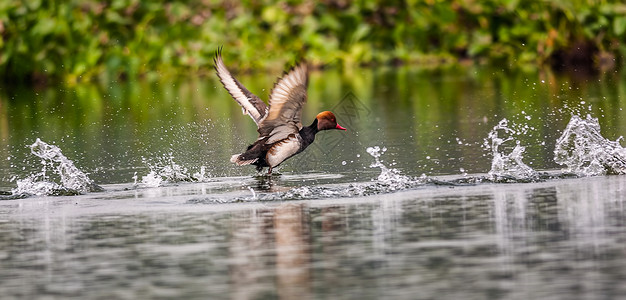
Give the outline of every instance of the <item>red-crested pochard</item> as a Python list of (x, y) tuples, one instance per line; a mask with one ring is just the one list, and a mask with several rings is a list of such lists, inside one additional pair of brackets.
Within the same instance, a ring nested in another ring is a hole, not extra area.
[(257, 171), (261, 171), (264, 167), (268, 167), (268, 174), (271, 174), (273, 168), (279, 165), (287, 159), (305, 150), (314, 140), (318, 131), (334, 129), (346, 130), (336, 122), (335, 115), (329, 111), (320, 112), (309, 127), (303, 127), (301, 120), (302, 108), (307, 100), (308, 73), (306, 63), (298, 64), (278, 79), (270, 93), (268, 105), (262, 100), (247, 89), (236, 79), (230, 74), (222, 59), (220, 46), (214, 59), (215, 69), (220, 80), (233, 99), (242, 107), (243, 113), (249, 115), (258, 126), (259, 138), (242, 153), (233, 155), (230, 161), (240, 166), (247, 165), (256, 165)]

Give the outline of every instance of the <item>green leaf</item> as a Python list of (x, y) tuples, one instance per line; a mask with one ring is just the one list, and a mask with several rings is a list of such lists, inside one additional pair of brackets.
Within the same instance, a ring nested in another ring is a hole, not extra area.
[(480, 31), (476, 31), (472, 37), (472, 40), (469, 47), (468, 52), (469, 56), (474, 56), (479, 55), (486, 51), (490, 47), (492, 43), (492, 38), (490, 34), (486, 32)]
[(31, 32), (35, 36), (44, 36), (49, 34), (52, 33), (55, 28), (56, 23), (54, 19), (49, 19), (45, 18), (47, 19), (39, 19), (37, 23), (33, 28)]
[(364, 38), (370, 31), (370, 26), (364, 23), (360, 23), (356, 31), (353, 33), (352, 38), (352, 43), (357, 42)]
[(614, 33), (618, 36), (622, 36), (626, 31), (626, 17), (622, 16), (622, 17), (616, 17), (613, 23), (613, 27)]
[(109, 11), (106, 12), (106, 19), (108, 22), (120, 24), (126, 24), (128, 23), (126, 19), (121, 16), (118, 12), (109, 10)]

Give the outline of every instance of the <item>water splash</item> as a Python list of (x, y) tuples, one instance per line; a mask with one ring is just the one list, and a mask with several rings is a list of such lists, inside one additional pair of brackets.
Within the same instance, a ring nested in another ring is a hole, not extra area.
[(431, 182), (429, 178), (425, 176), (417, 178), (404, 175), (398, 170), (394, 168), (390, 168), (381, 161), (381, 156), (387, 151), (386, 147), (375, 146), (366, 148), (366, 152), (374, 158), (374, 162), (370, 166), (370, 168), (376, 168), (380, 169), (380, 174), (368, 183), (357, 183), (351, 184), (347, 187), (338, 188), (332, 187), (305, 187), (295, 188), (282, 194), (277, 196), (283, 199), (301, 199), (337, 197), (349, 197), (364, 196), (387, 193), (414, 188), (425, 184)]
[(205, 166), (201, 166), (200, 169), (200, 171), (193, 174), (192, 177), (194, 179), (197, 181), (202, 182), (208, 181), (211, 177), (211, 174), (206, 171), (206, 167)]
[[(512, 136), (518, 132), (509, 127), (507, 119), (502, 119), (489, 133), (483, 144), (484, 148), (490, 150), (493, 157), (490, 171), (488, 173), (491, 181), (499, 181), (511, 179), (516, 180), (526, 180), (533, 179), (538, 177), (538, 173), (522, 161), (525, 147), (521, 146), (520, 142)], [(504, 149), (511, 148), (510, 141), (515, 143), (513, 148), (507, 155)]]
[(378, 176), (375, 181), (383, 185), (387, 186), (392, 190), (402, 189), (414, 185), (418, 181), (420, 181), (408, 176), (402, 175), (400, 171), (396, 169), (385, 166), (380, 159), (381, 155), (387, 151), (387, 147), (380, 148), (378, 145), (373, 147), (369, 147), (366, 149), (367, 153), (371, 155), (376, 161), (370, 165), (370, 168), (379, 168), (381, 172)]
[(150, 172), (144, 176), (142, 176), (141, 184), (142, 183), (148, 187), (160, 187), (163, 182), (164, 181), (161, 175), (160, 175), (154, 170), (150, 170)]
[(167, 155), (159, 158), (152, 162), (144, 158), (143, 160), (150, 170), (149, 173), (141, 177), (141, 183), (148, 187), (157, 187), (166, 183), (185, 182), (202, 182), (207, 180), (211, 176), (206, 172), (206, 168), (202, 166), (199, 172), (192, 174), (190, 172), (186, 167), (180, 165), (174, 161), (174, 157), (171, 152)]
[(600, 132), (600, 126), (597, 118), (593, 118), (589, 115), (584, 119), (577, 115), (573, 115), (570, 121), (561, 135), (557, 140), (554, 152), (554, 159), (558, 164), (566, 166), (566, 171), (573, 173), (579, 176), (592, 176), (610, 174), (626, 174), (626, 149), (620, 145), (621, 137), (614, 141), (609, 140), (603, 137)]
[(42, 169), (22, 179), (15, 180), (18, 186), (11, 191), (13, 195), (73, 195), (103, 190), (99, 186), (95, 185), (91, 179), (83, 172), (76, 167), (73, 162), (63, 155), (60, 148), (46, 143), (37, 138), (35, 142), (30, 147), (31, 153), (41, 159)]
[(290, 189), (289, 191), (265, 193), (261, 192), (256, 192), (249, 186), (252, 196), (241, 197), (230, 199), (224, 199), (215, 197), (201, 198), (189, 200), (187, 203), (200, 204), (235, 202), (267, 201), (302, 200), (307, 199), (338, 198), (366, 196), (387, 193), (414, 188), (430, 183), (437, 184), (439, 181), (423, 176), (418, 178), (402, 175), (399, 170), (386, 166), (380, 158), (388, 150), (384, 147), (374, 146), (376, 147), (369, 147), (365, 150), (376, 160), (369, 167), (380, 169), (380, 174), (369, 182), (359, 183), (355, 183), (340, 187), (332, 186), (304, 186)]

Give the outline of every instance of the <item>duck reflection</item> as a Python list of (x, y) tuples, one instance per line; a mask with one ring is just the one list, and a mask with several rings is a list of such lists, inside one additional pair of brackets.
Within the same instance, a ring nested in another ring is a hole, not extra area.
[(310, 266), (311, 262), (309, 216), (305, 204), (284, 204), (275, 209), (273, 219), (274, 223), (276, 247), (276, 262), (277, 288), (278, 296), (282, 299), (307, 299), (311, 291), (311, 285)]
[[(230, 276), (235, 286), (241, 287), (231, 295), (233, 299), (255, 299), (260, 295), (276, 293), (280, 299), (306, 299), (311, 292), (311, 278), (310, 221), (308, 205), (300, 203), (296, 204), (286, 203), (274, 208), (261, 209), (256, 211), (243, 220), (236, 220), (236, 228), (233, 232), (230, 247), (230, 257), (233, 262), (230, 269)], [(267, 289), (273, 284), (267, 284), (275, 280), (276, 290)]]

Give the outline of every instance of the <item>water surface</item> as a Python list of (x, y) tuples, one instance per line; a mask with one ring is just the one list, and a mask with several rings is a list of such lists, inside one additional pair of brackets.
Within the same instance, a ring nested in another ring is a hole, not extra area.
[[(306, 124), (321, 110), (332, 109), (348, 132), (324, 131), (305, 153), (286, 162), (275, 177), (257, 176), (253, 169), (232, 166), (227, 160), (256, 138), (255, 128), (214, 78), (185, 80), (167, 83), (116, 83), (36, 90), (3, 87), (0, 94), (0, 190), (10, 194), (23, 179), (69, 186), (55, 170), (68, 161), (104, 191), (94, 191), (88, 186), (77, 196), (23, 195), (27, 198), (0, 201), (0, 291), (4, 298), (216, 298), (257, 299), (261, 298), (406, 299), (468, 298), (473, 299), (530, 298), (617, 299), (626, 294), (625, 182), (623, 175), (596, 176), (589, 161), (577, 169), (556, 163), (554, 147), (573, 144), (558, 138), (568, 129), (596, 145), (579, 155), (594, 156), (603, 173), (624, 174), (626, 151), (615, 140), (626, 132), (623, 111), (626, 88), (624, 74), (612, 73), (579, 82), (549, 73), (509, 73), (488, 69), (463, 68), (454, 70), (386, 69), (312, 73), (309, 100), (303, 119)], [(266, 98), (274, 78), (256, 75), (240, 78), (254, 92)], [(46, 148), (63, 154), (51, 158), (36, 150)], [(571, 127), (575, 122), (590, 126), (576, 131)]]

